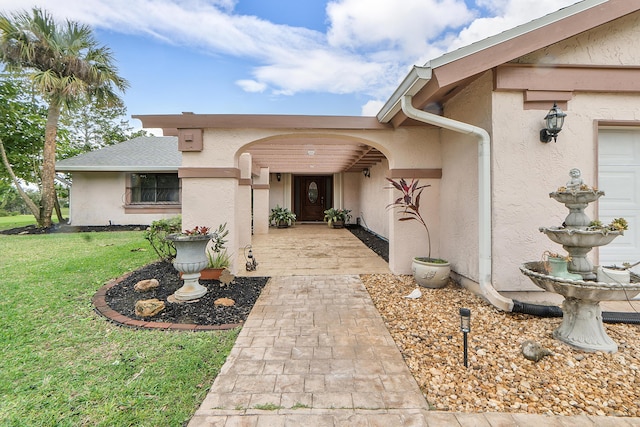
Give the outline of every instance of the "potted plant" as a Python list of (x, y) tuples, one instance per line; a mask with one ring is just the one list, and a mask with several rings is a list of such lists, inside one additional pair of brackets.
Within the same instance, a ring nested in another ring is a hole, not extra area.
[(351, 210), (330, 208), (324, 211), (324, 221), (328, 223), (329, 228), (343, 228), (344, 224), (350, 220), (351, 216), (350, 214)]
[(231, 262), (231, 257), (227, 252), (225, 246), (226, 242), (225, 238), (228, 234), (228, 230), (226, 230), (226, 223), (220, 225), (216, 231), (212, 233), (211, 241), (211, 245), (206, 253), (208, 261), (208, 265), (201, 273), (201, 278), (204, 280), (218, 280), (222, 271), (230, 266)]
[(406, 221), (413, 220), (417, 221), (425, 228), (427, 235), (428, 252), (426, 257), (414, 257), (412, 264), (412, 270), (414, 278), (420, 286), (431, 288), (441, 288), (447, 285), (450, 273), (450, 263), (443, 259), (431, 257), (431, 248), (430, 231), (425, 221), (420, 212), (420, 200), (422, 191), (431, 185), (419, 185), (419, 180), (413, 180), (409, 184), (403, 178), (398, 181), (388, 178), (387, 179), (393, 186), (388, 188), (394, 188), (400, 191), (403, 195), (387, 206), (387, 208), (397, 208), (402, 209), (402, 216), (398, 221)]
[(201, 285), (198, 280), (201, 275), (201, 271), (207, 266), (208, 262), (205, 250), (212, 236), (209, 227), (203, 226), (197, 226), (192, 229), (179, 233), (170, 234), (165, 238), (174, 243), (176, 250), (176, 256), (173, 262), (174, 267), (182, 274), (182, 278), (184, 282), (183, 286), (175, 292), (173, 296), (178, 300), (185, 301), (196, 299), (201, 297), (207, 292), (207, 288)]
[(274, 225), (280, 228), (285, 228), (290, 226), (294, 224), (296, 219), (296, 215), (287, 208), (281, 207), (277, 204), (276, 207), (271, 209), (271, 212), (269, 216), (269, 221), (270, 225)]
[(543, 264), (548, 275), (565, 279), (578, 280), (582, 280), (582, 275), (571, 273), (568, 270), (568, 265), (571, 260), (570, 256), (566, 256), (548, 251), (543, 252)]

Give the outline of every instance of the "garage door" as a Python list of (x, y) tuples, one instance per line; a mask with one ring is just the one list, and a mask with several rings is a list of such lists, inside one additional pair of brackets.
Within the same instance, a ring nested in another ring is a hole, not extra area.
[[(633, 263), (640, 260), (640, 129), (599, 129), (599, 188), (605, 192), (605, 196), (599, 198), (599, 218), (604, 224), (608, 223), (614, 218), (624, 217), (629, 222), (629, 230), (622, 236), (615, 239), (611, 244), (600, 248), (600, 265), (621, 264), (625, 262)], [(640, 267), (635, 267), (634, 271), (640, 273)]]

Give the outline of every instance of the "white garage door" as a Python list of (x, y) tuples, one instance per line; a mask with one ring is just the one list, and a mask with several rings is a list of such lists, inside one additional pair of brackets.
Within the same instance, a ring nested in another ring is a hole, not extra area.
[[(622, 236), (615, 239), (611, 244), (600, 248), (600, 265), (621, 264), (625, 262), (633, 263), (640, 260), (640, 129), (599, 129), (599, 188), (605, 192), (605, 196), (599, 198), (599, 217), (603, 224), (609, 223), (614, 218), (624, 217), (629, 222), (629, 230)], [(640, 273), (640, 267), (635, 267), (634, 271)]]

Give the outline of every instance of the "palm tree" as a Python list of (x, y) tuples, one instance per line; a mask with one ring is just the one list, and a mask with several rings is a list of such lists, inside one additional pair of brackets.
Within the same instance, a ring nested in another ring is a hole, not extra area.
[(124, 91), (128, 86), (128, 82), (118, 75), (110, 49), (97, 43), (90, 27), (68, 20), (62, 25), (55, 22), (50, 14), (35, 7), (31, 14), (25, 11), (8, 15), (0, 14), (0, 62), (5, 63), (8, 70), (25, 70), (48, 105), (42, 168), (42, 201), (38, 212), (33, 212), (40, 227), (51, 227), (51, 217), (56, 197), (54, 183), (55, 177), (56, 143), (59, 118), (63, 108), (71, 108), (83, 97), (87, 97), (95, 102), (107, 105), (122, 105), (122, 101), (114, 90)]

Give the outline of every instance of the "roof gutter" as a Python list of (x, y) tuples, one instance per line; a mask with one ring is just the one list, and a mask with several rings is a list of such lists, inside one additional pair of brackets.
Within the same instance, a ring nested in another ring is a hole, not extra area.
[(500, 295), (492, 285), (492, 266), (491, 262), (492, 248), (491, 221), (492, 214), (491, 207), (491, 193), (490, 162), (491, 158), (490, 137), (486, 130), (472, 125), (416, 109), (412, 104), (412, 95), (404, 94), (401, 99), (401, 109), (406, 116), (415, 120), (464, 134), (472, 134), (478, 138), (478, 144), (479, 215), (479, 284), (482, 294), (492, 305), (501, 310), (511, 312), (514, 305), (513, 300)]
[(413, 96), (423, 89), (432, 77), (432, 68), (425, 66), (414, 66), (396, 89), (377, 115), (377, 119), (383, 123), (388, 123), (401, 109), (401, 98), (405, 95), (409, 95)]

